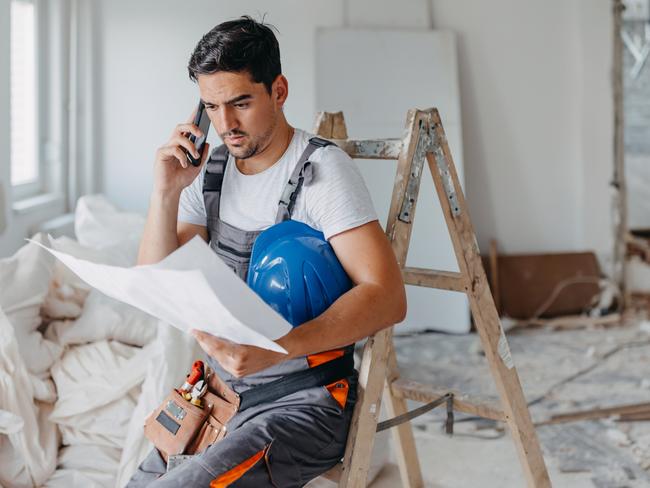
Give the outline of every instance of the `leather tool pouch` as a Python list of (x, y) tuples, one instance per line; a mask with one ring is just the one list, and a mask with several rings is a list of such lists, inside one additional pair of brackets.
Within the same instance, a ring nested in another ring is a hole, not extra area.
[(210, 412), (193, 442), (185, 452), (191, 454), (197, 453), (202, 451), (212, 444), (222, 439), (226, 434), (226, 423), (233, 417), (237, 411), (237, 406), (229, 403), (208, 390), (203, 399), (207, 407), (211, 406)]
[(225, 436), (227, 423), (237, 412), (239, 404), (239, 396), (232, 390), (215, 374), (210, 372), (208, 376), (208, 390), (202, 398), (203, 407), (196, 406), (187, 401), (174, 389), (165, 399), (162, 404), (149, 415), (145, 421), (144, 434), (162, 454), (165, 459), (173, 455), (198, 453)]
[(145, 421), (144, 431), (145, 435), (163, 454), (168, 455), (184, 454), (187, 448), (194, 439), (204, 423), (209, 413), (208, 409), (193, 405), (182, 397), (176, 390), (172, 390), (162, 403)]
[(193, 405), (183, 397), (174, 389), (160, 407), (153, 412), (145, 421), (145, 435), (161, 453), (166, 462), (171, 455), (192, 454), (200, 452), (226, 435), (226, 425), (239, 410), (244, 410), (258, 404), (274, 401), (287, 395), (307, 388), (325, 385), (352, 374), (354, 365), (351, 353), (307, 370), (302, 370), (243, 392), (241, 396), (231, 389), (218, 375), (207, 368), (206, 373), (208, 388), (202, 399), (203, 408)]

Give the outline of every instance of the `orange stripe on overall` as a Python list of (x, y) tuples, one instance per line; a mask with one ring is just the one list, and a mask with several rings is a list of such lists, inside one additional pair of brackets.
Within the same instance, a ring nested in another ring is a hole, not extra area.
[[(349, 389), (349, 383), (345, 378), (326, 385), (326, 387), (332, 396), (343, 409), (345, 406)], [(344, 350), (339, 349), (337, 350), (327, 351), (320, 353), (307, 356), (308, 366), (312, 368), (340, 357), (344, 355)]]
[(231, 469), (223, 473), (210, 482), (210, 488), (226, 488), (233, 483), (238, 480), (248, 471), (261, 459), (263, 458), (266, 450), (265, 448)]

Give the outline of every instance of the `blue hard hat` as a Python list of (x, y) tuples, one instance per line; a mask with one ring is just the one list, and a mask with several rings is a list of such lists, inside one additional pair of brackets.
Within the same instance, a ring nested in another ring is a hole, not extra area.
[(325, 239), (322, 233), (303, 223), (288, 219), (265, 230), (256, 239), (253, 247), (247, 281), (248, 285), (268, 304), (295, 327), (315, 318), (323, 312), (340, 296), (352, 288), (352, 283), (336, 256), (332, 247)]

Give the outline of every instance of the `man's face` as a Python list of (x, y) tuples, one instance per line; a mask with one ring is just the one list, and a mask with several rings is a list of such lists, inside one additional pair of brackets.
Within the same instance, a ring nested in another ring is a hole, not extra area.
[(218, 72), (213, 74), (198, 76), (198, 83), (201, 96), (212, 124), (232, 155), (239, 159), (246, 159), (258, 154), (268, 146), (274, 134), (286, 95), (286, 80), (281, 74), (275, 81), (270, 95), (263, 83), (255, 83), (248, 72)]

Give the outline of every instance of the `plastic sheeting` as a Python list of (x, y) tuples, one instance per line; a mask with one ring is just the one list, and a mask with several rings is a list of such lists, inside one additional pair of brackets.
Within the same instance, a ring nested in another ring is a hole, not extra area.
[[(0, 486), (20, 488), (35, 486), (61, 487), (80, 486), (114, 487), (132, 417), (152, 355), (153, 347), (139, 347), (151, 342), (156, 332), (155, 320), (98, 294), (86, 299), (89, 289), (73, 274), (53, 263), (51, 256), (38, 246), (27, 244), (12, 257), (0, 261), (0, 447)], [(52, 244), (57, 248), (94, 261), (126, 266), (135, 264), (139, 235), (145, 222), (142, 216), (120, 212), (99, 195), (80, 199), (77, 211), (77, 230), (84, 240), (80, 242), (67, 238), (56, 239)], [(34, 239), (49, 245), (46, 237), (37, 234)], [(58, 330), (55, 324), (66, 324)], [(132, 345), (109, 339), (119, 339)]]
[[(163, 400), (169, 389), (181, 384), (195, 359), (203, 357), (204, 353), (192, 337), (137, 310), (88, 289), (76, 276), (64, 268), (43, 260), (43, 249), (30, 243), (9, 260), (0, 261), (0, 283), (5, 301), (4, 287), (13, 280), (20, 280), (20, 299), (13, 298), (13, 311), (20, 311), (21, 322), (12, 321), (0, 311), (0, 485), (9, 488), (44, 486), (48, 488), (65, 488), (80, 486), (95, 488), (123, 488), (152, 446), (143, 433), (144, 418)], [(76, 218), (76, 231), (80, 240), (61, 238), (52, 241), (53, 248), (90, 261), (123, 266), (135, 265), (137, 246), (144, 221), (142, 216), (120, 212), (100, 195), (80, 198)], [(13, 331), (29, 331), (34, 346), (48, 345), (34, 352), (21, 350)], [(379, 438), (375, 450), (379, 457), (370, 472), (374, 477), (386, 455), (385, 443)], [(38, 373), (30, 373), (26, 363), (43, 353)], [(47, 321), (42, 323), (37, 311), (43, 303)], [(313, 486), (331, 486), (325, 479)], [(39, 327), (45, 329), (46, 338), (42, 337)]]
[(201, 358), (205, 355), (191, 335), (185, 334), (168, 324), (160, 323), (157, 337), (152, 346), (153, 351), (146, 368), (146, 374), (137, 406), (133, 412), (120, 462), (115, 484), (116, 488), (121, 488), (126, 484), (138, 466), (153, 446), (144, 436), (143, 426), (145, 417), (161, 403), (171, 388), (180, 386), (184, 380), (194, 360)]
[(145, 222), (144, 215), (120, 211), (102, 195), (87, 195), (78, 200), (75, 212), (75, 235), (81, 245), (99, 250), (111, 250), (115, 255), (117, 249), (123, 259), (134, 264), (136, 262), (138, 246)]
[(58, 398), (49, 420), (58, 424), (63, 436), (64, 445), (89, 444), (121, 448), (126, 436), (126, 431), (139, 391), (133, 391), (145, 378), (145, 369), (150, 353), (150, 348), (138, 348), (113, 341), (100, 341), (72, 348), (51, 368), (52, 377), (57, 387)]
[[(53, 266), (53, 257), (43, 249), (33, 244), (22, 246), (13, 257), (0, 259), (0, 306), (7, 316), (14, 329), (21, 356), (24, 360), (29, 371), (35, 374), (41, 374), (47, 371), (62, 352), (62, 347), (52, 342), (44, 339), (37, 330), (41, 323), (40, 308), (48, 292)], [(44, 236), (38, 233), (33, 239), (44, 244), (49, 244), (49, 240)]]
[(68, 488), (73, 487), (96, 488), (114, 488), (116, 469), (119, 461), (120, 449), (101, 446), (85, 445), (62, 447), (59, 453), (56, 472), (43, 486), (47, 488)]
[(52, 408), (45, 404), (36, 404), (33, 399), (34, 395), (29, 373), (24, 360), (19, 350), (12, 325), (2, 310), (0, 310), (0, 435), (0, 455), (0, 485), (17, 488), (39, 486), (49, 478), (55, 468), (58, 443), (55, 426), (45, 418)]
[(74, 321), (56, 321), (50, 324), (45, 336), (62, 345), (81, 344), (106, 339), (113, 339), (130, 345), (141, 346), (149, 343), (156, 335), (156, 330), (157, 319), (133, 307), (105, 296), (96, 290), (92, 290), (86, 299), (82, 314)]

